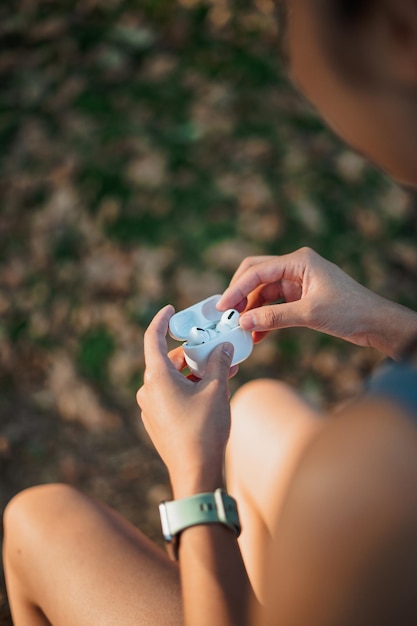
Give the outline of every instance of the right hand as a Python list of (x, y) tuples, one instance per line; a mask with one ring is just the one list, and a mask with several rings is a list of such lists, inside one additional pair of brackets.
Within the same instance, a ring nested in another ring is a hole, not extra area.
[(212, 491), (223, 484), (223, 465), (226, 446), (230, 431), (230, 413), (228, 379), (233, 353), (233, 346), (227, 343), (217, 346), (208, 359), (205, 375), (202, 379), (188, 378), (182, 374), (183, 358), (178, 351), (168, 354), (166, 338), (170, 319), (174, 313), (173, 307), (167, 306), (156, 315), (145, 332), (144, 341), (145, 364), (144, 383), (137, 393), (137, 401), (142, 411), (142, 421), (157, 450), (168, 469), (175, 497), (186, 497), (202, 491)]
[(381, 308), (390, 311), (392, 307), (403, 308), (388, 301), (372, 292), (355, 281), (338, 267), (325, 259), (309, 248), (302, 248), (292, 253), (281, 256), (248, 257), (241, 264), (217, 306), (222, 311), (233, 307), (242, 312), (240, 323), (242, 328), (253, 331), (255, 343), (260, 341), (265, 334), (272, 330), (297, 326), (317, 330), (362, 346), (372, 346), (379, 343), (373, 339), (376, 333), (385, 331)]

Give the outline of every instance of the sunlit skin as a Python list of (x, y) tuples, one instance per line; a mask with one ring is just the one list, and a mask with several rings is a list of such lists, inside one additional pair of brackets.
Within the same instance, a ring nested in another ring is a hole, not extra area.
[[(237, 499), (243, 528), (239, 543), (229, 529), (217, 524), (190, 527), (181, 534), (179, 566), (171, 564), (163, 552), (116, 512), (65, 485), (46, 485), (29, 489), (13, 498), (6, 510), (3, 554), (9, 597), (15, 626), (90, 626), (96, 624), (195, 626), (325, 626), (410, 626), (417, 623), (415, 584), (417, 573), (417, 435), (414, 412), (393, 399), (364, 395), (329, 419), (279, 379), (255, 380), (240, 387), (229, 405), (227, 380), (230, 373), (231, 347), (223, 345), (212, 353), (202, 380), (185, 378), (182, 351), (167, 352), (166, 335), (173, 308), (168, 305), (156, 315), (143, 337), (146, 369), (137, 397), (145, 427), (168, 470), (175, 499), (224, 487)], [(317, 20), (320, 0), (288, 0), (291, 9), (288, 35), (291, 77), (331, 126), (349, 144), (400, 182), (417, 188), (417, 98), (412, 98), (414, 79), (413, 54), (403, 56), (417, 22), (416, 0), (379, 0), (378, 21), (367, 24), (365, 42), (372, 54), (370, 85), (339, 74), (321, 41)], [(417, 334), (417, 314), (367, 290), (312, 250), (306, 248), (281, 256), (249, 257), (242, 262), (221, 300), (221, 310), (238, 307), (255, 335), (285, 327), (304, 326), (362, 346), (369, 346), (396, 360)], [(409, 39), (390, 37), (384, 27), (386, 5), (411, 18), (406, 22)], [(352, 55), (361, 47), (357, 37), (350, 42)], [(249, 602), (255, 607), (253, 619), (248, 609)]]
[[(328, 54), (320, 40), (315, 5), (311, 0), (292, 0), (289, 7), (288, 42), (290, 61), (290, 73), (294, 82), (317, 109), (329, 126), (348, 144), (373, 162), (398, 182), (417, 189), (417, 93), (414, 89), (412, 72), (405, 71), (402, 58), (413, 45), (413, 32), (409, 33), (410, 40), (402, 41), (395, 38), (385, 26), (383, 19), (373, 21), (365, 36), (362, 32), (352, 34), (351, 48), (347, 54), (357, 54), (358, 44), (363, 45), (371, 60), (370, 71), (375, 75), (375, 84), (357, 83), (343, 76), (329, 59)], [(417, 84), (417, 63), (414, 77)]]

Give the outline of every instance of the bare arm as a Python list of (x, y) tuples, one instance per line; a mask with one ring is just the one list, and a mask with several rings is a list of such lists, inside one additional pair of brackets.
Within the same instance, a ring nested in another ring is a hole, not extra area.
[(211, 626), (215, 624), (221, 626), (246, 626), (251, 622), (249, 613), (251, 593), (249, 584), (236, 539), (228, 530), (216, 525), (190, 528), (182, 535), (180, 550), (180, 566), (185, 619), (187, 625)]
[(401, 353), (402, 349), (417, 333), (417, 313), (377, 295), (355, 281), (338, 267), (307, 248), (282, 256), (250, 257), (243, 261), (218, 305), (221, 311), (233, 307), (245, 312), (239, 321), (243, 328), (254, 331), (255, 341), (259, 341), (266, 331), (293, 326), (302, 326), (317, 330), (346, 340), (357, 345), (374, 347), (395, 360)]
[[(181, 372), (183, 361), (178, 350), (168, 357), (165, 337), (169, 319), (173, 313), (172, 307), (167, 307), (158, 314), (150, 325), (145, 336), (145, 349), (146, 369), (143, 387), (138, 391), (137, 398), (142, 410), (142, 419), (151, 438), (168, 469), (175, 499), (184, 498), (203, 492), (212, 492), (219, 487), (223, 487), (223, 466), (225, 450), (230, 430), (230, 410), (227, 383), (232, 355), (230, 346), (221, 346), (211, 355), (204, 378), (199, 381), (186, 379)], [(180, 539), (179, 557), (185, 620), (186, 625), (213, 626), (244, 626), (249, 623), (250, 587), (236, 538), (232, 532), (220, 525), (191, 527), (183, 532)]]

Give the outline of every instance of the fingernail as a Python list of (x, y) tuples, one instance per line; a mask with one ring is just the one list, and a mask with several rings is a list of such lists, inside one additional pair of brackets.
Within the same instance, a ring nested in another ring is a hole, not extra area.
[(256, 321), (253, 315), (245, 315), (240, 318), (239, 324), (242, 329), (247, 330), (251, 330), (255, 329), (256, 325)]
[(225, 354), (229, 357), (232, 358), (234, 352), (234, 348), (233, 344), (232, 344), (228, 342), (222, 344), (222, 349)]

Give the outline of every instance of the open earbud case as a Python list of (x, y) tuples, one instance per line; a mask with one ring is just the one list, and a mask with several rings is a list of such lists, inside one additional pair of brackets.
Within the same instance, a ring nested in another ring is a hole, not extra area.
[(194, 327), (205, 329), (215, 329), (222, 316), (222, 312), (217, 310), (216, 305), (220, 301), (221, 295), (214, 295), (196, 304), (173, 315), (169, 323), (169, 331), (171, 336), (178, 341), (183, 341), (183, 349), (186, 362), (190, 370), (196, 377), (203, 378), (209, 356), (215, 347), (221, 343), (230, 342), (234, 347), (234, 353), (232, 365), (240, 364), (252, 353), (253, 343), (251, 332), (243, 330), (238, 326), (234, 328), (217, 332), (214, 337), (199, 345), (190, 345), (187, 341), (190, 331)]

